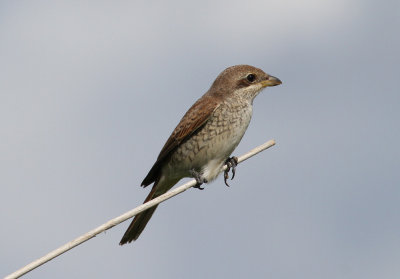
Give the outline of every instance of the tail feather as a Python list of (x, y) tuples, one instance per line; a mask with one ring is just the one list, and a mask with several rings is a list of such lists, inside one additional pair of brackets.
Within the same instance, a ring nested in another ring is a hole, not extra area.
[(147, 210), (135, 216), (135, 217), (128, 228), (121, 240), (119, 244), (122, 245), (129, 243), (138, 239), (138, 238), (151, 218), (157, 207), (158, 206), (153, 206), (155, 207), (150, 208)]
[[(157, 209), (158, 205), (150, 208), (136, 215), (129, 226), (122, 238), (119, 244), (122, 245), (137, 240), (140, 235), (143, 231), (156, 209)], [(165, 183), (158, 183), (162, 181), (157, 181), (156, 181), (153, 186), (152, 190), (146, 198), (144, 202), (145, 203), (167, 192), (170, 188), (178, 182), (174, 180), (175, 181), (163, 181)]]

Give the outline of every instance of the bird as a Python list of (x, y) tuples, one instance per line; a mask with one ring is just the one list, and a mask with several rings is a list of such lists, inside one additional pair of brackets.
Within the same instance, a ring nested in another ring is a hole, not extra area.
[[(229, 171), (232, 167), (232, 178), (234, 177), (237, 157), (229, 157), (240, 142), (251, 120), (253, 100), (264, 88), (282, 84), (281, 80), (266, 73), (261, 69), (248, 65), (235, 65), (227, 68), (219, 74), (207, 92), (191, 106), (172, 133), (161, 150), (154, 164), (140, 185), (146, 187), (153, 183), (151, 190), (144, 202), (145, 203), (167, 192), (184, 177), (196, 178), (196, 184), (193, 188), (204, 189), (201, 185), (215, 180), (222, 170), (226, 163), (228, 167), (224, 174), (225, 185), (227, 181)], [(123, 236), (119, 244), (122, 245), (137, 240), (149, 221), (156, 209), (157, 205), (136, 215)]]

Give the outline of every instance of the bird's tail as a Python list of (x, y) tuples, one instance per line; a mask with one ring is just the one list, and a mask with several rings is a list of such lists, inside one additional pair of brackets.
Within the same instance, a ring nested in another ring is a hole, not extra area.
[[(119, 244), (122, 245), (137, 240), (140, 235), (141, 234), (157, 208), (158, 205), (150, 208), (136, 215), (129, 226), (122, 238)], [(163, 181), (164, 183), (160, 181), (156, 181), (150, 193), (146, 198), (144, 202), (145, 203), (165, 193), (177, 183), (177, 181)]]

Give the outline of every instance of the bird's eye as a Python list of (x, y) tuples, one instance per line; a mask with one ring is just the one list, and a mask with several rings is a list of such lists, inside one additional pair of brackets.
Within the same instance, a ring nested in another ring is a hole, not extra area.
[(248, 74), (246, 78), (249, 82), (254, 82), (254, 81), (256, 78), (257, 77), (253, 74)]

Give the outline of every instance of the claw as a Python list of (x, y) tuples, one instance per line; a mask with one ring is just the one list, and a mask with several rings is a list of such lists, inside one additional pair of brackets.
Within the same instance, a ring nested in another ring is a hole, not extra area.
[(193, 169), (193, 170), (190, 171), (191, 175), (195, 178), (196, 182), (196, 183), (197, 184), (192, 187), (200, 190), (205, 190), (203, 189), (205, 188), (200, 186), (204, 183), (205, 183), (209, 182), (204, 178), (201, 175), (201, 174)]
[(235, 157), (228, 158), (226, 161), (226, 165), (227, 167), (225, 171), (224, 172), (224, 181), (226, 185), (226, 186), (230, 187), (229, 186), (227, 182), (227, 180), (229, 177), (229, 172), (232, 168), (232, 176), (231, 180), (235, 177), (236, 169), (236, 167), (238, 163), (238, 158), (234, 156)]
[(195, 186), (192, 187), (200, 190), (204, 190), (205, 188), (200, 186), (202, 185), (197, 183)]
[(228, 173), (226, 170), (224, 173), (224, 182), (227, 187), (230, 187), (228, 183), (227, 184), (227, 180), (229, 177)]
[(235, 176), (236, 166), (237, 165), (233, 165), (232, 168), (232, 175), (231, 179), (232, 181)]

